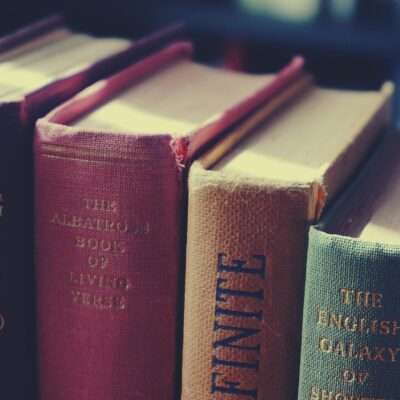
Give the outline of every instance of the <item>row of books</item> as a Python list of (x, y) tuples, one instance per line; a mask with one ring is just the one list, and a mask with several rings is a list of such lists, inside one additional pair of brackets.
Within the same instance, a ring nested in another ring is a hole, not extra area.
[(390, 113), (393, 84), (385, 83), (380, 91), (350, 91), (318, 87), (304, 70), (304, 60), (297, 56), (277, 74), (255, 75), (227, 71), (193, 62), (191, 42), (183, 41), (181, 26), (175, 26), (135, 41), (97, 38), (68, 29), (58, 17), (52, 17), (0, 40), (0, 398), (16, 400), (167, 400), (244, 399), (355, 400), (400, 398), (399, 364), (400, 350), (400, 217), (399, 210), (400, 186), (399, 139), (391, 129)]

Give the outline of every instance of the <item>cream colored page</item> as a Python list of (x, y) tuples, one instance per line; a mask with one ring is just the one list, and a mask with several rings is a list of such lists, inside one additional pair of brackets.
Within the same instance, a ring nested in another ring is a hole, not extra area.
[[(391, 143), (391, 146), (395, 146), (397, 151), (393, 151), (393, 147), (387, 157), (391, 157), (391, 160), (385, 160), (390, 163), (390, 171), (386, 172), (382, 171), (376, 180), (367, 183), (371, 192), (370, 196), (380, 196), (375, 206), (371, 217), (360, 234), (359, 238), (367, 241), (387, 243), (400, 245), (400, 156), (400, 139), (395, 142)], [(369, 197), (365, 197), (364, 201), (370, 201)]]
[(381, 99), (381, 92), (359, 92), (324, 89), (314, 87), (303, 95), (298, 97), (288, 106), (269, 120), (251, 135), (240, 145), (215, 165), (213, 169), (229, 174), (233, 173), (247, 176), (292, 181), (311, 182), (323, 175), (324, 170), (336, 159), (353, 139), (354, 132), (358, 132), (360, 126), (366, 115), (372, 115)]
[(64, 51), (68, 51), (69, 48), (73, 48), (91, 40), (88, 35), (80, 34), (71, 34), (66, 37), (60, 38), (59, 40), (49, 43), (48, 44), (11, 58), (4, 61), (0, 64), (0, 71), (2, 74), (11, 73), (20, 67), (26, 67), (42, 63), (50, 57), (59, 54)]
[(263, 87), (271, 80), (271, 76), (257, 76), (235, 73), (201, 65), (187, 60), (182, 60), (174, 63), (133, 86), (93, 112), (74, 122), (75, 126), (92, 129), (107, 129), (111, 131), (121, 131), (139, 133), (167, 133), (178, 136), (187, 134), (217, 116)]
[(96, 38), (83, 34), (72, 34), (68, 37), (56, 42), (28, 54), (12, 59), (0, 64), (0, 84), (5, 85), (9, 90), (5, 92), (0, 92), (3, 99), (21, 94), (26, 94), (52, 82), (53, 80), (64, 76), (67, 72), (71, 72), (75, 69), (88, 65), (99, 59), (128, 47), (132, 43), (127, 40), (121, 39), (102, 39)]
[(110, 55), (128, 48), (133, 43), (132, 41), (120, 38), (92, 38), (91, 41), (76, 49), (71, 54), (73, 62), (60, 67), (59, 74), (69, 74), (74, 70), (83, 68), (91, 64), (97, 60), (102, 59)]
[(21, 45), (6, 51), (0, 53), (0, 63), (5, 61), (37, 50), (43, 47), (67, 37), (71, 35), (71, 31), (66, 28), (60, 28), (52, 31), (46, 34), (33, 39)]
[(23, 91), (25, 88), (35, 86), (40, 87), (43, 81), (50, 78), (52, 59), (62, 54), (64, 59), (69, 50), (78, 46), (89, 39), (88, 35), (72, 34), (67, 37), (42, 47), (8, 60), (0, 64), (0, 83), (8, 85), (12, 89), (6, 93), (0, 93), (2, 96)]

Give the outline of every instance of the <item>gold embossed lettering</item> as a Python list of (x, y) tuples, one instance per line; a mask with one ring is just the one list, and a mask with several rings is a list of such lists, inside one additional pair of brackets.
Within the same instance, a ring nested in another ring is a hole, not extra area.
[(370, 359), (373, 361), (378, 360), (382, 362), (385, 362), (385, 359), (383, 354), (382, 353), (387, 349), (383, 348), (374, 347), (375, 355), (373, 358)]
[(356, 332), (370, 335), (375, 334), (382, 335), (391, 335), (396, 336), (400, 334), (400, 322), (396, 320), (384, 320), (368, 319), (351, 316), (346, 316), (325, 311), (326, 310), (318, 309), (316, 317), (316, 324), (325, 326), (339, 330), (342, 329), (347, 332)]
[(83, 198), (83, 203), (86, 210), (98, 211), (111, 212), (116, 213), (118, 210), (117, 204), (115, 201), (103, 199), (91, 198)]
[(354, 294), (354, 290), (350, 289), (340, 288), (340, 294), (344, 295), (343, 296), (343, 300), (342, 298), (343, 303), (347, 305), (350, 304), (350, 295), (353, 294)]
[(322, 311), (321, 309), (317, 311), (317, 324), (322, 325), (327, 325), (327, 314), (323, 309)]
[(345, 317), (343, 320), (343, 328), (347, 331), (354, 332), (356, 329), (357, 331), (357, 319), (349, 317)]
[[(116, 214), (120, 212), (119, 205), (117, 201), (94, 196), (84, 196), (81, 201), (81, 212), (73, 212), (69, 210), (52, 211), (48, 218), (49, 223), (65, 229), (76, 229), (76, 234), (72, 236), (75, 251), (83, 256), (81, 266), (74, 265), (74, 271), (69, 271), (70, 300), (73, 304), (93, 308), (108, 310), (122, 310), (126, 307), (125, 294), (132, 287), (132, 280), (124, 275), (120, 276), (115, 272), (118, 265), (118, 256), (126, 253), (129, 239), (126, 235), (147, 235), (151, 231), (149, 222), (140, 223), (136, 222), (130, 223), (129, 219), (119, 219), (110, 213)], [(113, 276), (107, 275), (113, 271)], [(108, 271), (110, 264), (113, 268)], [(93, 211), (97, 215), (90, 215)], [(96, 235), (101, 233), (102, 238)], [(108, 213), (105, 218), (103, 213)], [(112, 236), (106, 236), (112, 232)], [(81, 233), (85, 231), (90, 233)]]
[(340, 342), (337, 342), (333, 350), (333, 353), (335, 353), (340, 356), (345, 357), (346, 355), (345, 347), (343, 343), (339, 341)]
[(124, 297), (120, 296), (106, 295), (93, 294), (88, 292), (83, 292), (71, 290), (71, 294), (73, 303), (82, 305), (87, 306), (92, 308), (111, 309), (121, 310), (125, 308), (125, 301)]
[(317, 387), (313, 386), (311, 389), (311, 400), (319, 400), (320, 396), (319, 398), (319, 389)]
[(372, 292), (364, 290), (351, 289), (345, 288), (340, 288), (339, 290), (343, 304), (350, 305), (350, 304), (367, 308), (382, 308), (382, 302), (383, 294), (381, 293)]
[(325, 353), (335, 356), (358, 360), (373, 362), (398, 362), (398, 355), (400, 351), (400, 348), (381, 347), (375, 346), (372, 347), (368, 346), (357, 347), (351, 342), (347, 343), (339, 341), (334, 341), (327, 338), (321, 338), (319, 341), (319, 350)]
[(71, 291), (72, 299), (73, 303), (78, 303), (80, 295), (80, 292)]
[(90, 306), (91, 304), (91, 295), (88, 293), (81, 293), (81, 304)]
[(368, 333), (372, 334), (376, 332), (378, 321), (376, 320), (372, 320), (371, 319), (369, 328), (367, 328), (367, 333)]
[(75, 236), (75, 246), (81, 248), (86, 248), (95, 251), (108, 252), (121, 253), (125, 253), (126, 250), (125, 243), (117, 240), (109, 240), (94, 238), (87, 238), (80, 236)]
[(382, 304), (381, 303), (383, 295), (381, 293), (377, 293), (373, 292), (371, 294), (371, 307), (374, 308), (382, 308)]
[(390, 333), (390, 321), (381, 321), (379, 325), (380, 326), (379, 333), (383, 335), (386, 335)]
[(390, 358), (391, 362), (396, 362), (397, 360), (397, 356), (400, 350), (400, 348), (388, 348), (388, 350), (390, 354)]
[(108, 259), (104, 257), (89, 256), (87, 260), (87, 263), (89, 267), (94, 268), (103, 269), (107, 268), (108, 264)]
[(331, 353), (332, 351), (332, 342), (330, 339), (326, 338), (323, 338), (319, 340), (319, 346), (320, 350), (326, 353)]
[(85, 246), (85, 238), (78, 236), (76, 236), (75, 239), (75, 246), (79, 248), (84, 248)]
[(58, 214), (59, 213), (54, 213), (53, 217), (50, 220), (50, 222), (54, 224), (63, 225), (63, 221), (60, 218)]
[(325, 389), (321, 389), (315, 386), (311, 386), (311, 393), (310, 400), (387, 400), (381, 397), (367, 396), (362, 395), (360, 396), (356, 396), (348, 394), (341, 392), (333, 392), (329, 390)]
[(399, 327), (398, 321), (393, 321), (392, 335), (396, 336), (400, 330), (400, 325)]
[(342, 377), (343, 381), (350, 383), (364, 384), (368, 376), (368, 373), (364, 372), (358, 372), (350, 370), (345, 370), (347, 371), (342, 372)]
[(126, 220), (114, 220), (95, 217), (76, 215), (75, 214), (71, 215), (64, 213), (62, 214), (55, 212), (49, 220), (50, 223), (61, 226), (76, 229), (81, 229), (97, 231), (125, 233), (133, 235), (148, 235), (150, 231), (150, 226), (148, 222), (142, 223), (130, 223)]
[(341, 323), (342, 319), (342, 315), (339, 314), (337, 318), (332, 312), (329, 316), (329, 324), (330, 326), (334, 326), (338, 328), (340, 328)]
[(101, 275), (94, 275), (87, 273), (80, 272), (78, 273), (74, 272), (70, 272), (70, 283), (76, 285), (90, 287), (100, 289), (106, 289), (121, 290), (125, 291), (130, 289), (132, 285), (130, 279), (123, 277), (109, 277)]

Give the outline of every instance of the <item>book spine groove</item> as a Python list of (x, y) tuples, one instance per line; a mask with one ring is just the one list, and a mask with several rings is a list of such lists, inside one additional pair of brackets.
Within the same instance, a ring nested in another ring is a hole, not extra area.
[[(180, 174), (171, 146), (171, 138), (166, 136), (155, 137), (100, 134), (94, 139), (90, 132), (80, 133), (58, 125), (39, 122), (35, 147), (35, 189), (37, 301), (40, 381), (40, 400), (67, 400), (78, 398), (103, 400), (158, 399), (175, 399), (177, 387), (176, 371), (177, 363), (178, 308), (180, 272), (182, 187)], [(124, 152), (111, 146), (113, 142), (124, 148)], [(66, 374), (64, 366), (71, 366)]]
[(185, 299), (182, 400), (229, 399), (293, 399), (297, 393), (300, 347), (301, 317), (309, 206), (311, 191), (310, 186), (287, 186), (265, 182), (229, 178), (212, 171), (206, 171), (196, 162), (191, 169), (189, 179), (189, 201)]

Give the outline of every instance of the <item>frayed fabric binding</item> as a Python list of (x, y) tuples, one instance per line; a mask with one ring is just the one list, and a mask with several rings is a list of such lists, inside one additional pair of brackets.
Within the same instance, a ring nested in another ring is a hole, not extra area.
[(189, 160), (189, 153), (188, 148), (189, 142), (188, 138), (184, 137), (176, 139), (175, 139), (171, 141), (171, 146), (176, 159), (176, 161), (179, 171), (181, 172), (187, 167)]

